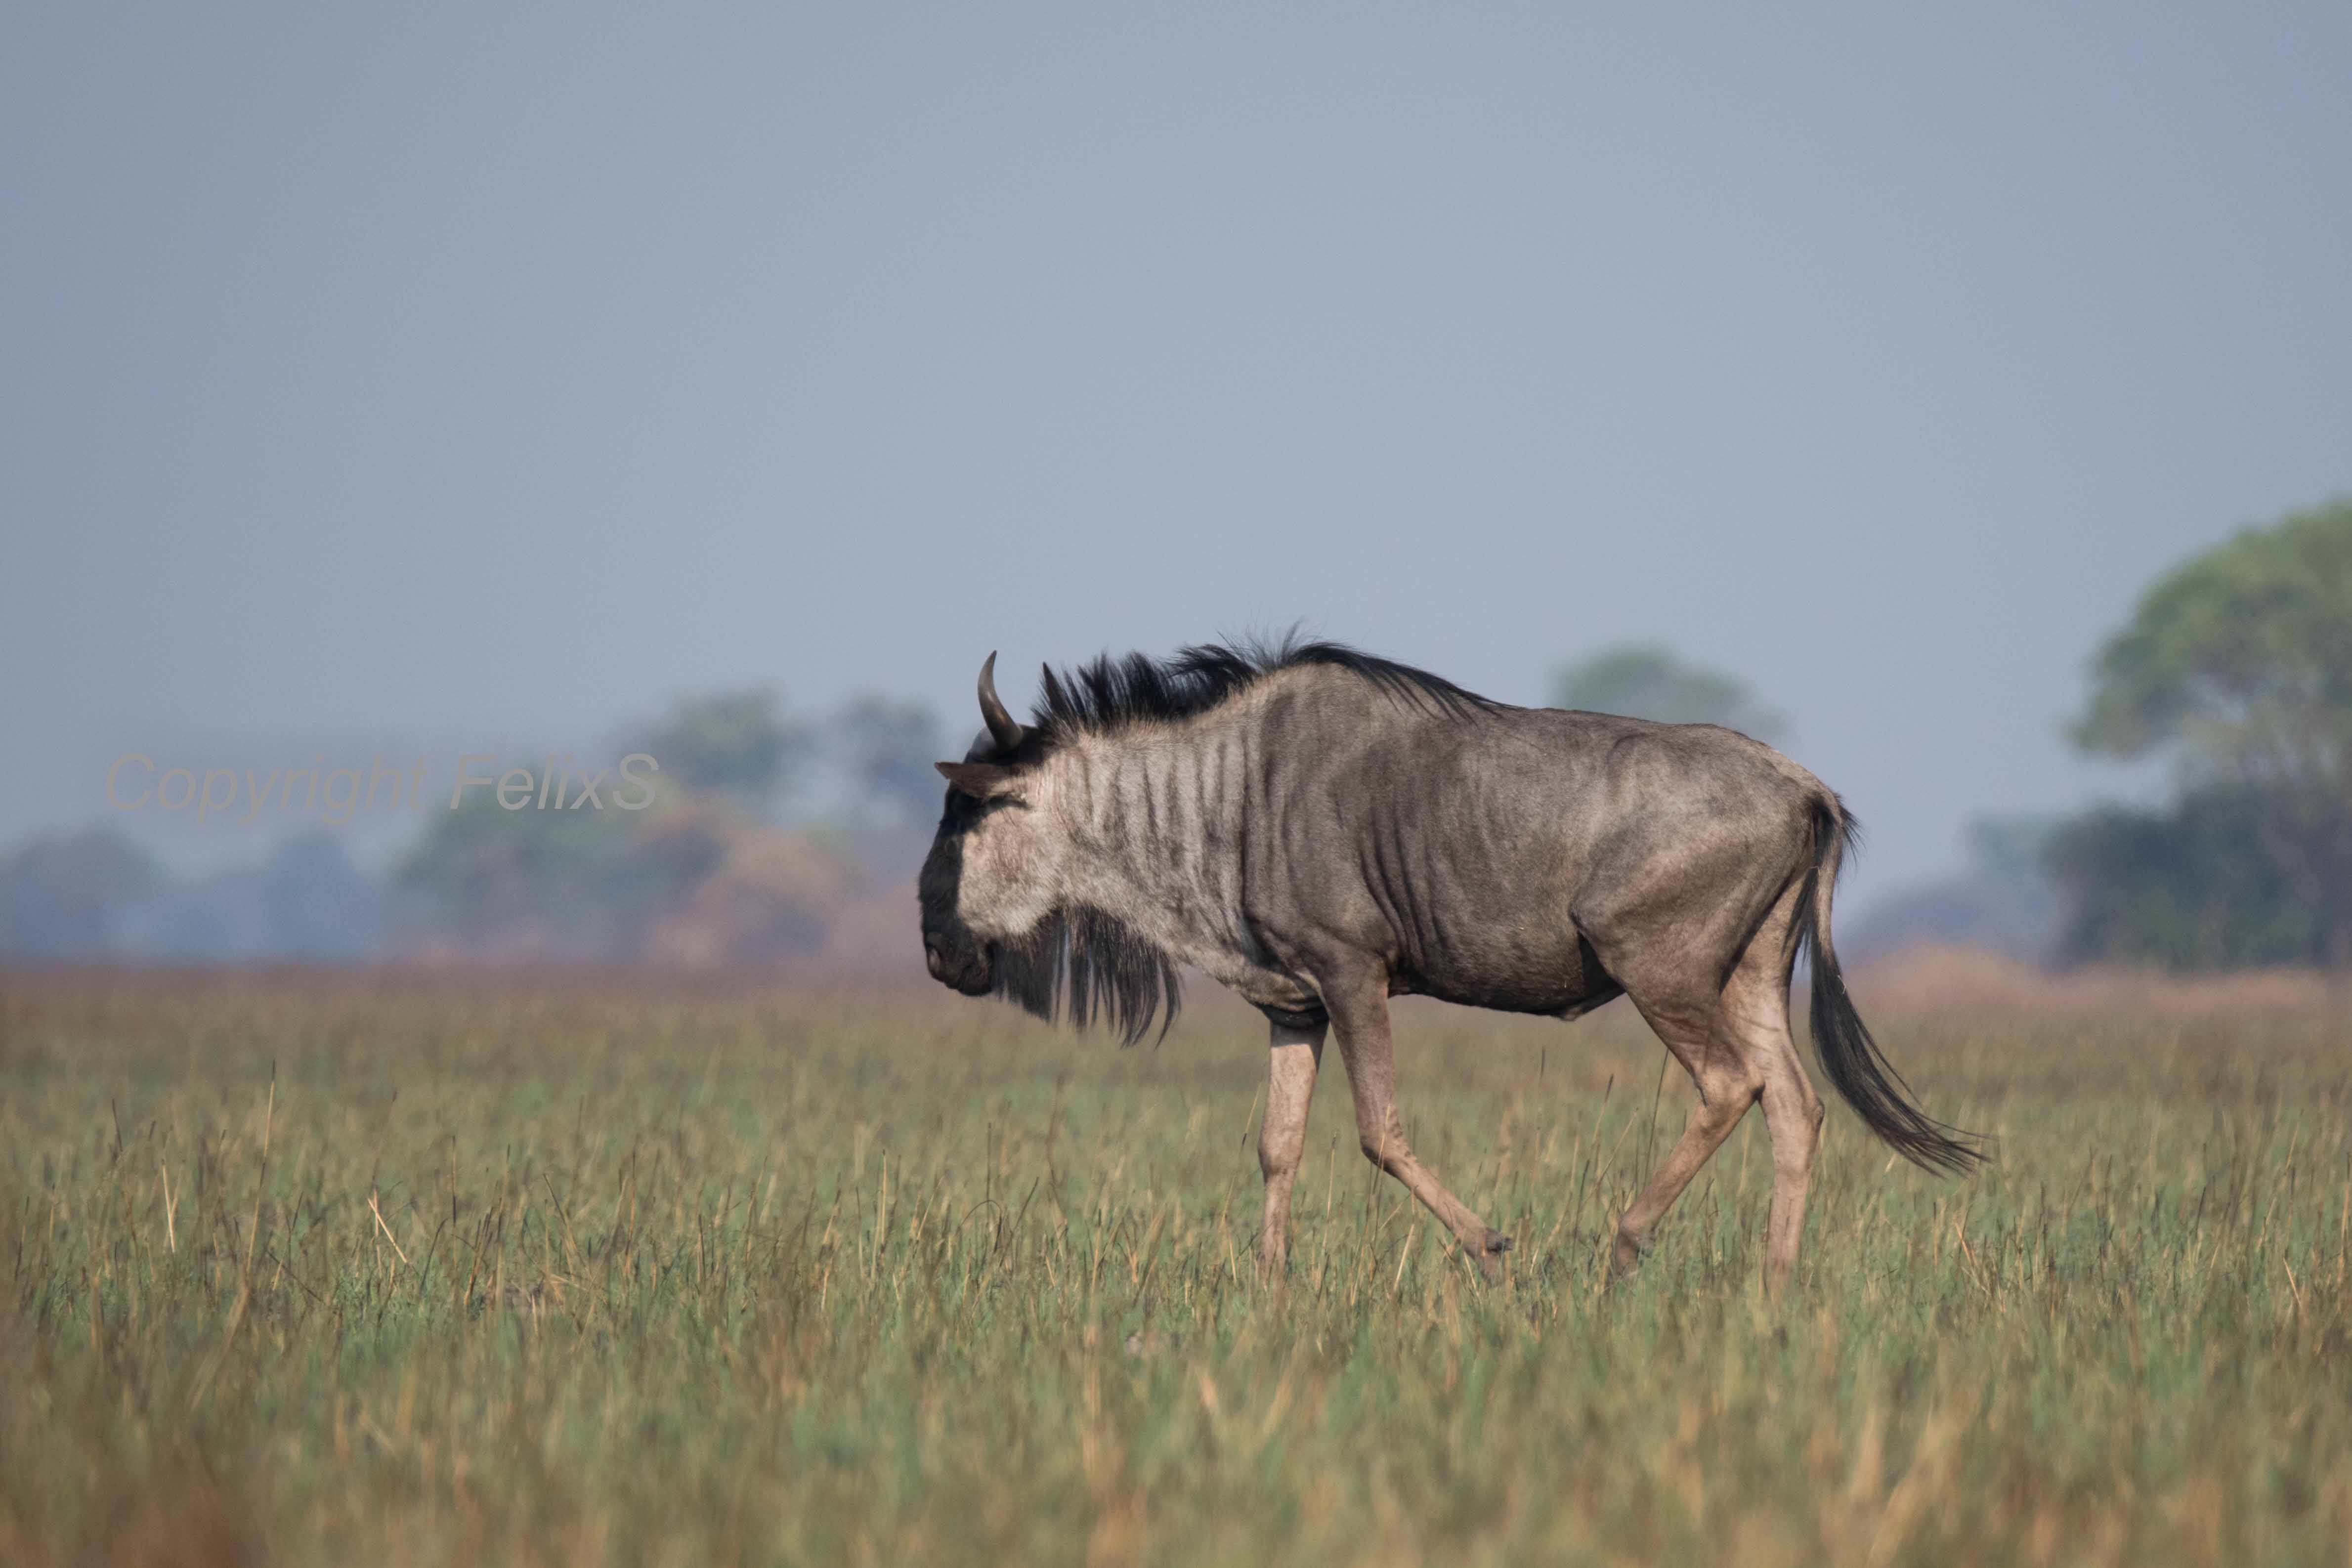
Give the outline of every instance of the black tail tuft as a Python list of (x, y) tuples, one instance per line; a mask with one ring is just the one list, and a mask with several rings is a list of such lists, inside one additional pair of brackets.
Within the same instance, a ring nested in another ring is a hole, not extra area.
[(1902, 1155), (1926, 1169), (1952, 1174), (1965, 1174), (1984, 1159), (1981, 1150), (1962, 1140), (1972, 1136), (1929, 1118), (1906, 1097), (1906, 1085), (1886, 1060), (1850, 998), (1831, 939), (1832, 893), (1843, 857), (1855, 832), (1853, 821), (1832, 799), (1814, 805), (1815, 848), (1795, 917), (1799, 945), (1811, 949), (1811, 1023), (1816, 1051), (1829, 1081), (1872, 1132)]

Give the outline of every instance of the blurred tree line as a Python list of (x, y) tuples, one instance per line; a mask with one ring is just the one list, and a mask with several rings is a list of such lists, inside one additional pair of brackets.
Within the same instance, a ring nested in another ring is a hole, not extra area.
[[(489, 790), (468, 792), (456, 809), (437, 813), (394, 873), (400, 888), (417, 901), (415, 948), (429, 955), (508, 961), (607, 959), (700, 968), (756, 967), (813, 953), (856, 931), (855, 910), (912, 871), (938, 803), (938, 725), (922, 706), (862, 695), (821, 723), (791, 716), (774, 686), (681, 697), (663, 719), (621, 737), (614, 753), (643, 752), (659, 762), (653, 804), (644, 811), (505, 810)], [(814, 771), (832, 773), (831, 806), (787, 827), (782, 813), (803, 800)]]
[(375, 955), (386, 932), (384, 888), (355, 866), (331, 831), (315, 831), (284, 840), (257, 863), (223, 868), (189, 877), (175, 877), (152, 852), (110, 825), (36, 835), (0, 857), (0, 957), (62, 961), (118, 957), (175, 963), (353, 960)]
[(658, 761), (653, 804), (640, 812), (604, 809), (538, 808), (541, 762), (526, 764), (531, 806), (507, 810), (488, 788), (466, 791), (457, 808), (426, 807), (417, 838), (385, 875), (358, 868), (331, 831), (289, 837), (257, 862), (178, 877), (114, 824), (37, 835), (0, 854), (0, 957), (64, 960), (113, 958), (172, 962), (344, 961), (398, 956), (474, 962), (637, 962), (699, 967), (759, 966), (819, 952), (855, 964), (861, 940), (879, 948), (927, 840), (940, 794), (939, 726), (922, 705), (863, 695), (822, 719), (793, 716), (773, 686), (681, 696), (667, 714), (616, 738), (613, 757), (641, 750)]
[(2167, 757), (2176, 769), (2176, 800), (2160, 810), (2106, 806), (2061, 826), (2049, 847), (2049, 863), (2073, 907), (2060, 949), (2063, 958), (2151, 961), (2179, 968), (2315, 963), (2352, 970), (2352, 499), (2343, 499), (2240, 534), (2160, 576), (2095, 657), (2092, 696), (2070, 733), (2087, 752), (2118, 758)]

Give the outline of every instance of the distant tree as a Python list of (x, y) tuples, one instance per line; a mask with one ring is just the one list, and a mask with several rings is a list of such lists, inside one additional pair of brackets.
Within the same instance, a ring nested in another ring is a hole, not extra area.
[[(530, 921), (561, 933), (585, 949), (607, 946), (625, 914), (613, 894), (634, 881), (629, 858), (632, 816), (612, 810), (504, 809), (490, 789), (467, 790), (455, 809), (432, 811), (425, 830), (396, 867), (397, 883), (424, 900), (438, 924), (463, 936), (481, 936)], [(536, 788), (525, 797), (535, 803)]]
[(119, 921), (134, 902), (163, 884), (164, 873), (152, 855), (110, 826), (37, 836), (0, 859), (0, 953), (15, 957), (85, 958), (104, 956), (115, 947)]
[(349, 960), (373, 956), (380, 948), (384, 920), (383, 890), (378, 882), (354, 865), (341, 842), (331, 833), (314, 831), (279, 843), (265, 863), (260, 896), (270, 931), (272, 955), (318, 960)]
[(657, 760), (664, 779), (693, 789), (723, 792), (750, 806), (765, 804), (783, 793), (814, 749), (814, 738), (805, 727), (788, 721), (781, 712), (779, 694), (771, 686), (735, 692), (688, 696), (678, 699), (668, 716), (646, 736), (639, 747)]
[(506, 810), (494, 789), (468, 789), (452, 810), (437, 811), (396, 869), (412, 925), (483, 947), (540, 953), (567, 960), (641, 955), (649, 930), (723, 863), (747, 833), (770, 831), (757, 821), (815, 749), (812, 730), (785, 717), (772, 687), (682, 697), (664, 718), (624, 743), (622, 750), (647, 752), (657, 763), (655, 804), (642, 814), (611, 807), (551, 808), (538, 805), (538, 770), (526, 767), (521, 809)]
[(2104, 643), (2094, 660), (2092, 697), (2070, 733), (2086, 750), (2126, 758), (2165, 753), (2174, 758), (2192, 795), (2234, 783), (2245, 792), (2227, 799), (2256, 801), (2244, 821), (2246, 852), (2262, 853), (2295, 900), (2316, 913), (2318, 955), (2334, 967), (2352, 968), (2352, 499), (2344, 499), (2250, 530), (2172, 569), (2147, 589), (2126, 624)]
[(1673, 723), (1705, 723), (1719, 725), (1770, 743), (1787, 730), (1787, 716), (1761, 705), (1748, 684), (1727, 673), (1684, 662), (1671, 649), (1661, 643), (1632, 643), (1609, 647), (1558, 672), (1553, 687), (1554, 706)]
[(225, 867), (165, 886), (143, 900), (127, 915), (116, 946), (131, 957), (179, 963), (242, 962), (261, 959), (344, 961), (371, 957), (380, 951), (384, 915), (383, 886), (354, 865), (333, 833), (320, 830), (282, 841), (263, 862)]
[(2046, 860), (2072, 905), (2058, 946), (2061, 960), (2154, 962), (2173, 968), (2201, 969), (2312, 963), (2325, 958), (2322, 913), (2269, 851), (2263, 833), (2269, 804), (2263, 791), (2242, 784), (2225, 784), (2192, 792), (2168, 811), (2105, 807), (2068, 823), (2053, 838)]
[(938, 721), (928, 707), (916, 702), (896, 702), (870, 693), (855, 698), (834, 718), (833, 728), (840, 763), (862, 801), (870, 802), (902, 822), (925, 822), (935, 815), (943, 796), (943, 785), (932, 764), (948, 756), (942, 749)]

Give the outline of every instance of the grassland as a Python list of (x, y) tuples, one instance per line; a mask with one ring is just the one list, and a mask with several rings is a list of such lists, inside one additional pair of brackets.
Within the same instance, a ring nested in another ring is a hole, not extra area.
[(1156, 1050), (1067, 1038), (980, 1003), (616, 983), (14, 974), (0, 998), (0, 1563), (2341, 1563), (2352, 1560), (2352, 1023), (2326, 1014), (1884, 1016), (1882, 1031), (1927, 1104), (1999, 1139), (1991, 1171), (1958, 1184), (1895, 1166), (1834, 1108), (1797, 1291), (1775, 1307), (1756, 1282), (1770, 1164), (1754, 1117), (1677, 1207), (1638, 1277), (1603, 1288), (1610, 1222), (1679, 1124), (1685, 1090), (1622, 1006), (1572, 1028), (1425, 1008), (1400, 1020), (1408, 1123), (1423, 1155), (1517, 1241), (1509, 1281), (1489, 1289), (1442, 1249), (1434, 1227), (1357, 1155), (1336, 1056), (1318, 1103), (1288, 1286), (1265, 1289), (1251, 1268), (1262, 1035), (1248, 1014), (1203, 1006)]

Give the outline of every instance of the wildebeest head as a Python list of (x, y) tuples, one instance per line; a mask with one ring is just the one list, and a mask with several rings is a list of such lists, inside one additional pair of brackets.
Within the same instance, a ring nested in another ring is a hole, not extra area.
[(1037, 738), (1011, 716), (994, 690), (992, 653), (979, 675), (979, 700), (986, 727), (963, 762), (936, 764), (949, 784), (943, 815), (919, 882), (927, 965), (933, 977), (967, 995), (982, 996), (1000, 988), (999, 964), (1006, 945), (1034, 942), (1039, 926), (1055, 913), (1059, 847), (1045, 826), (1037, 793), (1045, 782), (1039, 765), (1043, 748)]
[[(1050, 764), (1057, 738), (1013, 721), (994, 691), (992, 653), (981, 673), (978, 696), (986, 727), (963, 762), (937, 764), (950, 786), (939, 831), (919, 882), (927, 965), (934, 978), (969, 996), (997, 995), (1049, 1021), (1062, 1017), (1081, 1028), (1101, 1018), (1132, 1044), (1159, 1019), (1163, 1034), (1181, 1006), (1179, 977), (1171, 957), (1129, 923), (1104, 909), (1067, 901), (1076, 851), (1055, 819), (1057, 772)], [(1069, 691), (1049, 674), (1045, 686), (1049, 705)]]

